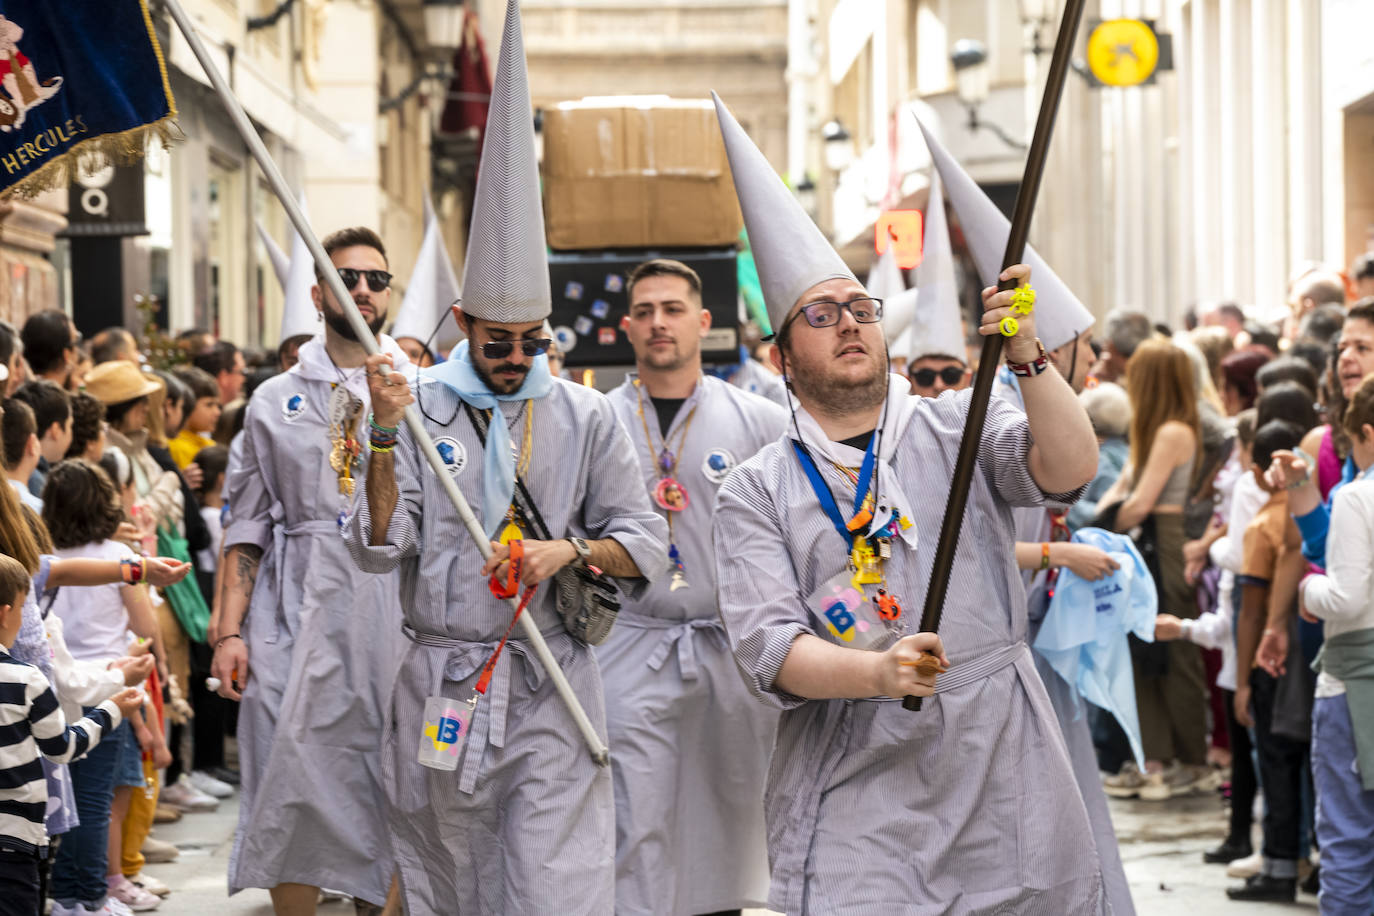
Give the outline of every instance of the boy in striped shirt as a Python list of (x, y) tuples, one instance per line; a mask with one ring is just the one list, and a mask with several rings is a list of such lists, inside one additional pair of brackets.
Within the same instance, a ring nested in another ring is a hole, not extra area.
[(16, 660), (8, 654), (20, 629), (23, 605), (32, 582), (23, 566), (11, 557), (0, 555), (0, 798), (0, 916), (36, 916), (40, 911), (38, 869), (49, 842), (43, 822), (48, 795), (39, 755), (61, 764), (82, 756), (141, 703), (141, 692), (132, 687), (103, 702), (77, 723), (68, 726), (52, 688), (39, 669)]

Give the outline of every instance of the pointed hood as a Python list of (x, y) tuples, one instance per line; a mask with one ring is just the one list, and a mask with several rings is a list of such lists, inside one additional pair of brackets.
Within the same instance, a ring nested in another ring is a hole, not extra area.
[[(284, 284), (285, 300), (279, 342), (298, 335), (313, 335), (322, 331), (323, 323), (320, 314), (314, 303), (311, 292), (315, 282), (315, 262), (304, 241), (293, 228), (291, 253), (287, 277)], [(304, 216), (310, 220), (304, 192), (299, 196), (299, 205)]]
[[(1010, 222), (918, 118), (917, 120), (950, 203), (958, 217), (983, 285), (996, 285), (1010, 230)], [(1023, 259), (1032, 269), (1031, 285), (1036, 289), (1037, 299), (1034, 316), (1038, 334), (1046, 349), (1052, 350), (1067, 343), (1094, 324), (1095, 319), (1035, 250), (1028, 244)]]
[(463, 283), (463, 312), (493, 322), (519, 323), (540, 321), (552, 312), (538, 167), (536, 159), (531, 98), (529, 89), (518, 0), (509, 0), (482, 148)]
[(904, 275), (896, 260), (895, 250), (890, 246), (874, 263), (865, 285), (870, 294), (884, 301), (883, 328), (890, 355), (894, 357), (906, 357), (904, 342), (910, 340), (910, 330), (916, 306), (916, 290), (907, 288)]
[(939, 173), (932, 173), (924, 224), (923, 258), (916, 270), (917, 300), (906, 355), (911, 361), (927, 355), (943, 354), (967, 361), (965, 334), (962, 327), (958, 288), (944, 202), (943, 185)]
[(779, 330), (803, 293), (818, 283), (837, 278), (857, 280), (760, 151), (734, 118), (719, 97), (712, 92), (737, 195), (740, 203), (772, 328)]
[(265, 247), (270, 261), (281, 288), (285, 289), (289, 272), (289, 257), (267, 230), (260, 220), (256, 224), (260, 239)]
[(432, 346), (441, 351), (449, 351), (462, 337), (450, 307), (459, 297), (459, 285), (443, 239), (438, 219), (427, 193), (424, 202), (425, 230), (418, 257), (410, 276), (404, 297), (390, 332), (391, 338), (410, 337), (426, 343), (435, 334)]

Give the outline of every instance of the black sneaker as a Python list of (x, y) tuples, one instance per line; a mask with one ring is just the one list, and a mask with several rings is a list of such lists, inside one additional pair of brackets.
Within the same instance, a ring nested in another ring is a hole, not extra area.
[(1239, 842), (1229, 837), (1217, 847), (1203, 852), (1203, 861), (1208, 864), (1228, 864), (1233, 861), (1250, 856), (1254, 852), (1250, 842)]
[(1320, 890), (1320, 864), (1313, 866), (1307, 877), (1300, 883), (1300, 889), (1305, 893), (1315, 895), (1319, 894)]
[(1228, 888), (1226, 892), (1229, 899), (1242, 901), (1265, 902), (1295, 902), (1297, 878), (1279, 878), (1261, 874), (1247, 878), (1243, 886)]
[(240, 784), (240, 772), (226, 767), (220, 766), (210, 768), (206, 771), (215, 778), (231, 785), (236, 786)]

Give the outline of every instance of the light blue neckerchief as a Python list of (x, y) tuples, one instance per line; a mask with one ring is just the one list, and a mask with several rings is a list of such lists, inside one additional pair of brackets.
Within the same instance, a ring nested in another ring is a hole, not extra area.
[(445, 362), (420, 370), (419, 376), (444, 383), (463, 400), (477, 409), (494, 411), (484, 448), (482, 477), (483, 485), (483, 523), (487, 536), (492, 539), (506, 516), (514, 494), (514, 463), (511, 458), (511, 446), (506, 424), (496, 409), (499, 401), (513, 401), (543, 398), (551, 391), (553, 383), (546, 354), (537, 355), (520, 389), (510, 394), (494, 394), (477, 374), (471, 361), (468, 340), (463, 340), (454, 349)]

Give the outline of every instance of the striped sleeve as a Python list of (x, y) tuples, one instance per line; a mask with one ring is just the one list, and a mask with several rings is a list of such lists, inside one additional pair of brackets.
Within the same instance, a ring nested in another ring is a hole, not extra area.
[(66, 763), (83, 755), (119, 724), (121, 715), (112, 700), (106, 700), (78, 722), (69, 725), (51, 688), (35, 668), (29, 680), (29, 720), (33, 736), (41, 754), (54, 763)]
[(991, 398), (989, 404), (984, 434), (980, 444), (978, 463), (1001, 498), (1014, 507), (1040, 507), (1048, 504), (1067, 506), (1076, 502), (1087, 488), (1088, 482), (1066, 493), (1048, 494), (1041, 489), (1030, 472), (1029, 457), (1033, 439), (1026, 415), (1001, 398)]

